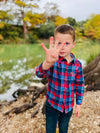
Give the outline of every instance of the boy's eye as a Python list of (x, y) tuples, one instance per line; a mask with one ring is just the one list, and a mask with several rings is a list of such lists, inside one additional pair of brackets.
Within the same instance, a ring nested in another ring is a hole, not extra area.
[(58, 45), (62, 44), (60, 43), (62, 42), (58, 42)]
[(68, 41), (67, 43), (66, 41), (66, 45), (69, 45)]

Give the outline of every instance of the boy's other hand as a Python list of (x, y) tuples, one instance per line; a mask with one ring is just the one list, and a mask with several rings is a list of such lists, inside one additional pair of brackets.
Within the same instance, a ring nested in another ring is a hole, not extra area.
[(42, 42), (41, 45), (44, 50), (46, 54), (46, 60), (45, 60), (47, 64), (49, 64), (53, 65), (58, 59), (58, 58), (60, 51), (64, 45), (63, 43), (62, 45), (58, 47), (59, 38), (57, 38), (57, 43), (54, 44), (54, 37), (50, 37), (50, 41), (49, 48), (48, 50)]
[(82, 105), (76, 105), (76, 117), (79, 117), (81, 106)]

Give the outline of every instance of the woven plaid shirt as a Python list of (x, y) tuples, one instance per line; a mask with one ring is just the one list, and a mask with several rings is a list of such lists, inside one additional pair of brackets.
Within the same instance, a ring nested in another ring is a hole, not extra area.
[(82, 66), (81, 62), (77, 59), (75, 57), (71, 52), (70, 54), (73, 59), (70, 63), (67, 63), (67, 60), (62, 57), (59, 56), (59, 57), (58, 61), (53, 64), (48, 70), (43, 70), (42, 67), (42, 62), (36, 69), (36, 75), (41, 78), (48, 77), (48, 87), (47, 91), (46, 98), (50, 105), (56, 109), (62, 112), (65, 110), (65, 113), (68, 113), (72, 109), (74, 105), (74, 101), (75, 95), (76, 93), (76, 104), (81, 106), (84, 94), (84, 79), (83, 75)]

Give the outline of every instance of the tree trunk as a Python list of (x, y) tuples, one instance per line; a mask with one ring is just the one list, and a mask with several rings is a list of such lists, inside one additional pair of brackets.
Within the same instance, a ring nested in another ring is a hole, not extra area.
[(95, 90), (100, 90), (100, 53), (95, 59), (86, 66), (83, 70), (84, 75), (85, 79), (86, 90), (88, 91), (89, 89), (89, 91), (92, 90), (97, 91)]
[(23, 24), (24, 35), (24, 39), (27, 40), (28, 38), (28, 31), (26, 25), (26, 21), (24, 21), (24, 16), (25, 16), (24, 12), (24, 8), (22, 12), (21, 11), (22, 16)]

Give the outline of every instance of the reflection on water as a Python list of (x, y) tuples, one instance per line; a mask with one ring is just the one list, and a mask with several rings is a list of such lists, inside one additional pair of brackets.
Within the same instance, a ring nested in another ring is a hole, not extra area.
[[(1, 69), (0, 74), (0, 88), (3, 88), (1, 87), (6, 86), (6, 88), (9, 88), (10, 85), (10, 89), (7, 90), (4, 94), (0, 94), (0, 101), (8, 100), (7, 101), (13, 100), (12, 93), (18, 89), (20, 88), (23, 89), (27, 89), (27, 86), (30, 85), (33, 80), (41, 80), (35, 75), (35, 71), (36, 67), (33, 69), (29, 68), (31, 69), (27, 68), (26, 70), (25, 61), (26, 63), (26, 58), (25, 58), (21, 60), (17, 60), (17, 65), (14, 65), (12, 69), (13, 70), (7, 71), (2, 71)], [(12, 60), (9, 60), (9, 62), (12, 62)], [(3, 64), (1, 63), (0, 63), (1, 65)], [(26, 77), (28, 76), (29, 78)], [(21, 78), (21, 82), (20, 80)]]

